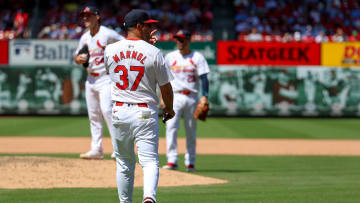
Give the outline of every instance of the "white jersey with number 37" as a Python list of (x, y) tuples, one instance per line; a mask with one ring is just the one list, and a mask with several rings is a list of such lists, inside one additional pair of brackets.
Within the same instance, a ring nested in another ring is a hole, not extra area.
[(189, 54), (185, 56), (182, 55), (179, 50), (168, 53), (165, 58), (165, 62), (167, 66), (172, 72), (174, 76), (174, 80), (171, 82), (174, 92), (182, 91), (187, 90), (185, 91), (190, 91), (194, 93), (198, 93), (199, 81), (199, 75), (206, 74), (210, 72), (210, 70), (206, 61), (202, 54), (196, 51), (193, 51)]
[(158, 104), (158, 98), (156, 92), (156, 85), (158, 84), (161, 86), (170, 82), (173, 78), (171, 72), (166, 68), (163, 56), (159, 49), (152, 45), (142, 40), (134, 40), (126, 39), (107, 46), (105, 50), (105, 66), (110, 75), (112, 82), (111, 88), (112, 100), (128, 103), (146, 103), (155, 105)]

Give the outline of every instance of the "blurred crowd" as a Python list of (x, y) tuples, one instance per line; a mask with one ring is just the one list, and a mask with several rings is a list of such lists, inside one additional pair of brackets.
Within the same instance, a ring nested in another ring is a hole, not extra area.
[[(120, 24), (123, 24), (123, 16), (132, 9), (137, 8), (148, 10), (151, 16), (156, 19), (160, 20), (159, 27), (158, 37), (163, 41), (171, 40), (173, 32), (182, 27), (191, 30), (194, 34), (194, 40), (201, 41), (208, 41), (212, 40), (213, 34), (212, 36), (211, 24), (213, 16), (212, 11), (212, 7), (210, 2), (201, 0), (187, 1), (171, 0), (167, 1), (153, 0), (140, 0), (124, 1), (116, 0), (105, 3), (95, 4), (100, 10), (102, 24), (115, 30), (121, 33), (122, 31)], [(83, 31), (82, 20), (78, 17), (78, 12), (85, 3), (78, 1), (71, 1), (67, 2), (54, 0), (51, 1), (41, 30), (38, 36), (41, 39), (78, 39), (81, 35)]]
[(243, 41), (280, 41), (284, 42), (293, 41), (320, 42), (333, 41), (337, 42), (348, 41), (360, 41), (360, 0), (296, 0), (258, 0), (254, 1), (248, 0), (234, 0), (234, 6), (236, 11), (235, 18), (235, 29), (238, 35), (238, 40)]
[[(214, 0), (113, 0), (105, 3), (98, 0), (60, 0), (38, 1), (41, 5), (40, 29), (36, 35), (30, 35), (30, 22), (34, 14), (35, 1), (19, 0), (0, 1), (0, 39), (28, 38), (51, 39), (79, 39), (81, 34), (85, 31), (78, 13), (82, 6), (89, 4), (97, 6), (101, 12), (101, 18), (102, 24), (122, 33), (121, 24), (126, 13), (132, 9), (137, 8), (148, 10), (153, 17), (161, 21), (158, 25), (159, 29), (158, 36), (161, 41), (172, 40), (172, 34), (181, 28), (191, 30), (194, 34), (193, 41), (213, 41), (212, 23), (214, 19), (213, 10), (217, 9), (213, 5)], [(239, 41), (278, 41), (285, 42), (294, 41), (319, 42), (334, 41), (338, 42), (347, 41), (360, 41), (360, 0), (355, 0), (236, 0), (232, 0), (235, 11), (235, 31)]]
[(29, 27), (28, 28), (29, 20), (29, 13), (23, 10), (26, 8), (26, 4), (23, 2), (25, 1), (8, 0), (10, 1), (0, 1), (0, 40), (5, 39), (24, 38), (28, 38), (30, 34)]
[(80, 2), (78, 1), (68, 1), (64, 2), (64, 1), (51, 0), (45, 7), (49, 7), (46, 11), (44, 20), (42, 23), (42, 28), (38, 34), (37, 38), (42, 39), (57, 39), (61, 40), (70, 39), (79, 39), (84, 31), (79, 18), (78, 13)]
[[(172, 34), (181, 28), (190, 30), (194, 33), (193, 40), (198, 41), (213, 41), (212, 24), (213, 17), (211, 0), (170, 0), (166, 1), (158, 0), (115, 0), (104, 3), (96, 0), (89, 1), (81, 0), (59, 0), (39, 1), (42, 10), (39, 23), (41, 23), (41, 27), (37, 36), (30, 36), (29, 27), (29, 19), (31, 19), (33, 13), (24, 12), (22, 9), (27, 7), (28, 11), (33, 11), (35, 6), (35, 1), (15, 0), (8, 1), (0, 1), (0, 39), (29, 38), (29, 37), (43, 39), (79, 39), (82, 33), (85, 31), (78, 13), (81, 8), (85, 5), (95, 5), (101, 12), (101, 23), (121, 33), (122, 31), (120, 24), (123, 24), (123, 16), (132, 9), (137, 8), (148, 10), (152, 17), (161, 21), (158, 25), (159, 29), (158, 36), (162, 41), (172, 40)], [(25, 5), (26, 3), (33, 5)]]

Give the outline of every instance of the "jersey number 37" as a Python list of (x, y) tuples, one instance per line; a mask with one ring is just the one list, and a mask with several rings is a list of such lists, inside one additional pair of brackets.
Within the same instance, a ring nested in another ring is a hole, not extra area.
[[(114, 70), (115, 73), (120, 73), (118, 72), (122, 71), (122, 75), (120, 75), (120, 79), (122, 82), (122, 86), (120, 83), (116, 83), (116, 85), (119, 89), (123, 90), (127, 89), (129, 85), (128, 74), (128, 69), (123, 65), (118, 65)], [(130, 71), (137, 71), (138, 73), (138, 74), (130, 90), (132, 91), (136, 91), (141, 80), (144, 75), (144, 67), (142, 66), (130, 66)]]

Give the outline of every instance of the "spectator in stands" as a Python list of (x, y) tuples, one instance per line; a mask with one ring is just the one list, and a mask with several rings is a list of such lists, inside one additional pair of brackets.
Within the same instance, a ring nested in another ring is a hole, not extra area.
[(51, 29), (50, 26), (45, 26), (39, 33), (37, 37), (40, 39), (50, 39), (50, 33)]
[(293, 40), (297, 42), (298, 42), (302, 40), (301, 33), (299, 31), (295, 31), (297, 32), (294, 32)]
[(324, 31), (320, 30), (318, 34), (315, 38), (315, 42), (319, 43), (324, 42), (328, 42), (329, 40), (327, 36), (326, 36)]
[(248, 29), (249, 26), (247, 22), (245, 21), (241, 21), (237, 23), (235, 30), (239, 33), (246, 33)]
[(50, 32), (49, 35), (51, 39), (59, 39), (60, 34), (59, 25), (57, 24), (52, 24), (50, 28)]
[(315, 39), (312, 35), (312, 28), (311, 26), (307, 26), (306, 29), (305, 33), (304, 34), (301, 39), (301, 41), (306, 42), (314, 42), (315, 40)]
[(62, 25), (59, 30), (60, 32), (59, 31), (59, 35), (58, 39), (61, 40), (69, 39), (69, 34), (68, 29), (66, 25)]
[(353, 31), (351, 36), (349, 36), (348, 40), (352, 42), (356, 41), (360, 41), (360, 37), (359, 33), (355, 30)]
[(292, 35), (288, 32), (286, 32), (283, 37), (282, 40), (282, 42), (289, 42), (293, 41), (293, 39)]
[(251, 32), (247, 37), (247, 41), (262, 41), (262, 36), (261, 34), (257, 32), (257, 28), (253, 27), (251, 30)]
[(28, 31), (26, 29), (28, 22), (29, 17), (28, 13), (21, 11), (23, 10), (18, 10), (15, 16), (14, 24), (15, 34), (15, 38), (26, 38), (28, 34)]
[(344, 34), (343, 29), (341, 28), (337, 28), (336, 32), (332, 37), (332, 41), (337, 42), (343, 42), (347, 40), (345, 35)]

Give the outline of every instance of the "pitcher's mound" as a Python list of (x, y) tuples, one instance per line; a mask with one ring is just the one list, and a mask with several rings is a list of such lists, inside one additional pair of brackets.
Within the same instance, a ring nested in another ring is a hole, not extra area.
[[(21, 188), (69, 188), (73, 187), (86, 188), (93, 188), (116, 187), (115, 161), (111, 160), (87, 160), (64, 158), (41, 157), (31, 156), (0, 156), (0, 188), (16, 189)], [(213, 178), (205, 177), (197, 175), (175, 171), (160, 169), (159, 187), (200, 185), (226, 183), (228, 181)], [(142, 186), (143, 180), (141, 167), (137, 164), (135, 174), (135, 187)]]

